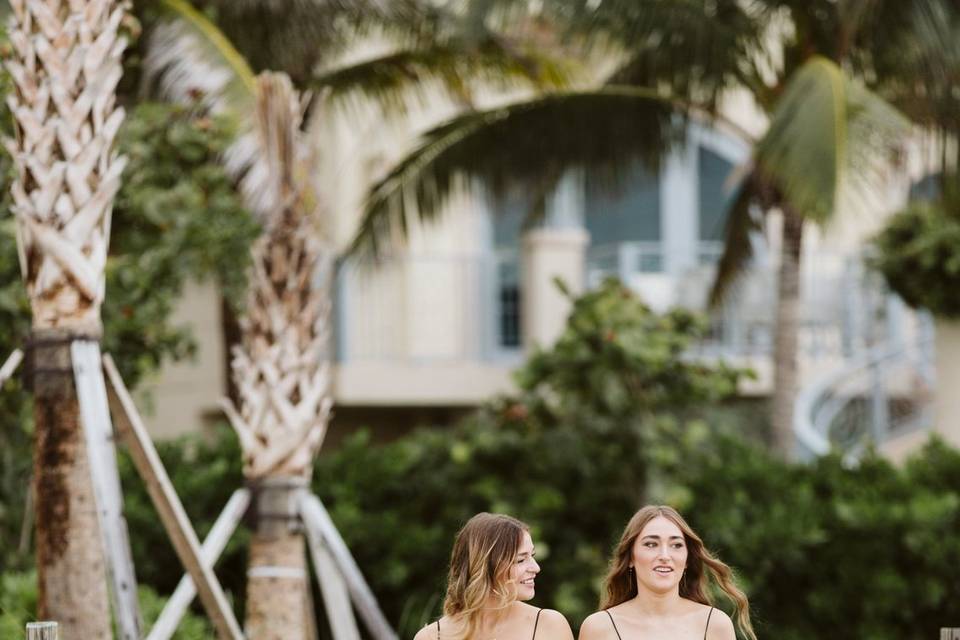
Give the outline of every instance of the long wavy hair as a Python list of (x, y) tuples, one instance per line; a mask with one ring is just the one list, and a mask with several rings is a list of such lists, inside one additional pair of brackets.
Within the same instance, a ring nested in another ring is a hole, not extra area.
[(483, 512), (473, 516), (458, 533), (452, 550), (446, 596), (444, 601), (443, 612), (452, 622), (457, 640), (466, 640), (474, 636), (481, 622), (481, 614), (492, 609), (503, 610), (517, 598), (516, 586), (510, 581), (510, 572), (522, 542), (524, 532), (529, 531), (529, 526), (510, 516)]
[(702, 540), (675, 509), (661, 505), (650, 505), (642, 508), (630, 519), (612, 556), (608, 572), (604, 581), (600, 609), (607, 609), (632, 599), (638, 594), (636, 578), (630, 568), (634, 544), (645, 526), (656, 517), (663, 517), (674, 523), (682, 532), (688, 552), (686, 567), (679, 586), (679, 596), (706, 605), (715, 606), (709, 587), (712, 581), (736, 606), (735, 620), (744, 635), (751, 640), (756, 640), (749, 614), (749, 605), (746, 595), (737, 587), (731, 568), (714, 556), (704, 545)]

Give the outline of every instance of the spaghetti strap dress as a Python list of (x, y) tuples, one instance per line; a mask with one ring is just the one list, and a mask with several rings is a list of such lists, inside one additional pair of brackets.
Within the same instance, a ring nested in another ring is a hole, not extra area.
[[(613, 618), (609, 610), (604, 610), (608, 615), (619, 640), (623, 640), (622, 636), (621, 636)], [(714, 608), (713, 607), (709, 610), (704, 633), (704, 640), (706, 640), (710, 621)], [(438, 626), (438, 634), (439, 632), (439, 624)]]
[[(530, 640), (535, 640), (540, 615), (543, 609), (538, 609), (533, 630), (533, 633)], [(440, 620), (437, 620), (437, 636), (438, 640), (440, 640)]]

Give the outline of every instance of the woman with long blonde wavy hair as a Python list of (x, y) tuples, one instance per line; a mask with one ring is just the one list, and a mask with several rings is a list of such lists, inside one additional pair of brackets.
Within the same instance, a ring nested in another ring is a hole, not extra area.
[(736, 640), (736, 629), (730, 617), (715, 607), (710, 588), (712, 583), (729, 598), (736, 608), (735, 618), (741, 634), (750, 640), (757, 640), (750, 621), (748, 599), (735, 583), (732, 570), (707, 550), (703, 542), (677, 511), (668, 506), (652, 505), (640, 509), (629, 521), (613, 554), (604, 584), (599, 611), (588, 617), (581, 626), (579, 640)]
[(443, 618), (424, 627), (413, 640), (574, 640), (565, 617), (553, 610), (536, 608), (524, 602), (534, 598), (536, 578), (540, 571), (528, 526), (515, 518), (501, 514), (480, 513), (471, 518), (458, 533), (452, 550)]

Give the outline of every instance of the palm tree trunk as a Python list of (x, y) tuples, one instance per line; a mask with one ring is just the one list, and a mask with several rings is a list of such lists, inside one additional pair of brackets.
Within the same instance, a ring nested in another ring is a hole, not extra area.
[(255, 526), (250, 545), (248, 565), (246, 636), (252, 640), (307, 640), (305, 620), (314, 613), (306, 610), (308, 587), (305, 541), (301, 532), (296, 504), (297, 491), (307, 484), (305, 479), (276, 477), (256, 483)]
[(126, 42), (117, 32), (126, 12), (122, 0), (10, 0), (10, 58), (5, 62), (14, 86), (8, 97), (16, 135), (5, 143), (17, 171), (12, 190), (20, 263), (33, 314), (33, 349), (30, 362), (34, 372), (36, 529), (40, 616), (60, 622), (65, 639), (106, 640), (112, 635), (103, 551), (70, 356), (70, 341), (82, 337), (98, 339), (112, 204), (124, 164), (111, 150), (124, 113), (115, 103), (115, 89), (122, 73), (121, 58)]
[(783, 206), (782, 248), (777, 280), (776, 333), (774, 353), (774, 385), (772, 401), (772, 443), (774, 451), (786, 458), (793, 454), (795, 440), (793, 425), (794, 407), (798, 384), (798, 340), (800, 305), (800, 268), (803, 225), (803, 219), (787, 206)]
[(34, 330), (32, 356), (35, 430), (34, 443), (34, 487), (36, 494), (36, 550), (38, 574), (39, 619), (58, 621), (64, 638), (81, 638), (93, 640), (108, 640), (112, 638), (106, 572), (84, 436), (80, 425), (79, 408), (71, 366), (69, 334), (59, 330)]

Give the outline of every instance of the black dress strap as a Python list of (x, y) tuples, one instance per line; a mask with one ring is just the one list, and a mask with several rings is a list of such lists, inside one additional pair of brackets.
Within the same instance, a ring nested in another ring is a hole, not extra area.
[(706, 640), (707, 636), (707, 632), (709, 628), (710, 619), (711, 619), (714, 608), (712, 606), (710, 610), (708, 613), (708, 617), (706, 623), (704, 635), (704, 640)]
[(604, 610), (608, 615), (619, 640), (622, 640), (622, 638), (617, 627), (613, 618), (612, 615), (609, 610)]
[(438, 618), (437, 625), (437, 636), (438, 640), (440, 640), (440, 621)]
[(541, 614), (543, 609), (541, 608), (542, 609), (538, 609), (537, 614), (535, 619), (535, 623), (533, 631), (532, 640), (535, 639), (538, 624), (540, 615)]

